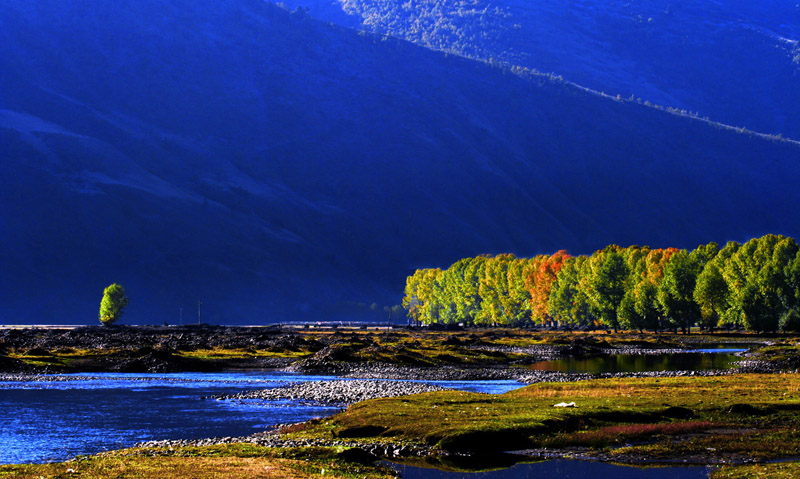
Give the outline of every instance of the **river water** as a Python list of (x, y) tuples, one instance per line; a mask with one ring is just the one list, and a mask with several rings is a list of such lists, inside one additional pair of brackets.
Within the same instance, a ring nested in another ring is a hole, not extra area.
[[(340, 408), (316, 406), (287, 400), (267, 401), (222, 401), (201, 399), (210, 395), (231, 394), (245, 390), (284, 386), (294, 382), (336, 379), (332, 376), (313, 376), (274, 372), (231, 372), (218, 374), (200, 373), (158, 374), (92, 374), (89, 380), (84, 375), (60, 376), (58, 381), (46, 382), (0, 381), (0, 464), (59, 461), (79, 455), (132, 446), (137, 442), (162, 439), (187, 439), (226, 436), (242, 436), (265, 430), (276, 424), (299, 422), (336, 413)], [(442, 387), (497, 394), (523, 386), (515, 381), (436, 381)]]
[(742, 359), (733, 353), (747, 351), (743, 349), (705, 349), (694, 352), (652, 355), (638, 354), (619, 354), (599, 357), (585, 358), (564, 358), (548, 361), (543, 361), (532, 364), (530, 368), (536, 370), (555, 371), (573, 373), (617, 373), (651, 371), (678, 371), (682, 370), (693, 371), (728, 369), (737, 361)]
[[(332, 376), (316, 376), (264, 371), (258, 372), (148, 374), (127, 374), (115, 373), (57, 376), (51, 381), (0, 381), (0, 464), (60, 461), (82, 454), (89, 454), (132, 446), (138, 442), (163, 439), (184, 439), (247, 435), (268, 429), (277, 424), (299, 422), (336, 413), (340, 409), (287, 400), (265, 401), (220, 401), (202, 398), (209, 396), (288, 385), (295, 382), (337, 379)], [(644, 469), (616, 466), (592, 462), (559, 460), (528, 464), (520, 464), (504, 470), (478, 473), (456, 473), (400, 465), (403, 479), (502, 479), (536, 477), (559, 478), (583, 477), (623, 479), (667, 477), (677, 479), (708, 478), (708, 471), (704, 467)], [(640, 370), (727, 368), (733, 359), (731, 351), (715, 350), (674, 360), (676, 355), (605, 358), (591, 364), (568, 359), (537, 367), (572, 372), (614, 372)], [(502, 393), (524, 386), (516, 381), (424, 381), (455, 389), (496, 394)]]

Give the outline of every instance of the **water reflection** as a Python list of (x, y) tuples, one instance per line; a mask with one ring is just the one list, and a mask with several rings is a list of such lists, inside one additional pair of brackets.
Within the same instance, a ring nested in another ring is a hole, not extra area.
[(741, 358), (733, 354), (716, 352), (698, 352), (696, 353), (684, 353), (653, 355), (622, 354), (590, 358), (566, 358), (555, 360), (538, 362), (531, 365), (530, 369), (576, 373), (612, 373), (631, 372), (697, 370), (729, 369), (733, 363)]
[(392, 467), (400, 472), (402, 479), (546, 479), (588, 478), (597, 479), (705, 479), (709, 477), (711, 468), (703, 466), (683, 467), (655, 467), (645, 468), (615, 465), (588, 461), (568, 460), (553, 460), (541, 462), (515, 465), (505, 469), (481, 472), (453, 472), (434, 469), (393, 464)]

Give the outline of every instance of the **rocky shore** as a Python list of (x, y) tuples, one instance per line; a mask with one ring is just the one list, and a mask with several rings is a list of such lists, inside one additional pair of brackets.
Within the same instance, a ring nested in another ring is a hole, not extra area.
[[(213, 438), (148, 441), (136, 444), (134, 448), (157, 448), (168, 451), (173, 448), (192, 446), (200, 447), (239, 443), (249, 443), (265, 447), (284, 448), (326, 447), (343, 448), (353, 448), (363, 450), (370, 460), (410, 457), (422, 457), (429, 456), (433, 451), (432, 447), (422, 444), (399, 444), (395, 442), (364, 442), (339, 439), (328, 440), (324, 439), (289, 439), (281, 435), (280, 428), (273, 431), (238, 437), (217, 437)], [(293, 425), (281, 425), (286, 428)], [(160, 453), (153, 451), (154, 455)]]
[(405, 381), (377, 380), (334, 380), (301, 382), (288, 386), (250, 391), (229, 395), (216, 395), (208, 399), (227, 400), (282, 400), (305, 401), (343, 406), (371, 399), (415, 394), (443, 390), (446, 389), (433, 384)]
[[(404, 384), (430, 386), (423, 383), (407, 382), (403, 381), (459, 381), (482, 380), (514, 380), (524, 384), (531, 384), (543, 382), (569, 382), (603, 378), (713, 376), (726, 375), (741, 373), (774, 373), (782, 370), (793, 371), (772, 362), (744, 359), (730, 369), (718, 370), (629, 372), (623, 373), (568, 373), (552, 371), (542, 371), (519, 368), (468, 368), (452, 367), (424, 368), (393, 365), (389, 364), (353, 365), (341, 365), (338, 369), (344, 372), (339, 376), (347, 379), (336, 389), (312, 388), (311, 383), (303, 383), (283, 389), (279, 392), (271, 393), (264, 390), (262, 399), (271, 399), (290, 398), (294, 392), (299, 399), (305, 388), (310, 391), (308, 400), (346, 404), (350, 401), (337, 401), (337, 397), (356, 397), (359, 393), (346, 391), (362, 383), (351, 381), (356, 379), (369, 380), (374, 383)], [(52, 382), (109, 379), (90, 375), (31, 374), (27, 373), (0, 373), (0, 382)], [(417, 386), (395, 394), (388, 392), (383, 395), (364, 395), (364, 399), (411, 394), (427, 391), (413, 389)], [(120, 379), (135, 381), (165, 380), (164, 378), (132, 377), (125, 377)], [(166, 380), (179, 382), (188, 380), (177, 378), (171, 378)], [(377, 385), (373, 388), (383, 391), (383, 387)], [(339, 381), (327, 381), (335, 384)], [(237, 399), (248, 399), (243, 396)]]

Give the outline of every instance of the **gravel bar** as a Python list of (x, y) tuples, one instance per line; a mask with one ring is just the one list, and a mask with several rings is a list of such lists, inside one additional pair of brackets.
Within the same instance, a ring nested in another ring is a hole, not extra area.
[[(422, 457), (432, 454), (433, 448), (427, 445), (410, 443), (402, 444), (383, 442), (366, 442), (348, 441), (335, 439), (331, 440), (319, 439), (289, 439), (282, 437), (275, 430), (241, 437), (219, 437), (200, 439), (161, 440), (138, 443), (133, 447), (142, 448), (163, 448), (167, 449), (190, 446), (209, 446), (238, 443), (250, 443), (265, 447), (284, 448), (319, 447), (359, 448), (379, 458)], [(153, 451), (153, 455), (158, 455), (159, 451)]]
[(335, 405), (347, 405), (370, 399), (400, 396), (435, 391), (440, 391), (446, 388), (431, 384), (407, 381), (396, 381), (352, 379), (354, 380), (335, 380), (300, 382), (289, 386), (243, 392), (235, 394), (211, 396), (210, 399), (225, 400), (233, 399), (238, 400), (252, 399), (267, 400), (279, 400), (283, 399), (314, 402)]

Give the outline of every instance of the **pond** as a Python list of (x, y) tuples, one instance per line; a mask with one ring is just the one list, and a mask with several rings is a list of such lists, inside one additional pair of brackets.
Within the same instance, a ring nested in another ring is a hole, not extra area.
[(588, 373), (592, 374), (605, 373), (641, 372), (656, 371), (691, 371), (729, 369), (742, 358), (733, 353), (747, 351), (743, 349), (736, 349), (730, 348), (716, 349), (699, 350), (691, 352), (664, 354), (620, 354), (588, 358), (563, 358), (555, 360), (538, 362), (530, 365), (530, 369), (539, 370), (564, 372), (573, 373)]
[[(333, 414), (341, 410), (336, 407), (314, 406), (293, 401), (230, 401), (202, 400), (206, 396), (235, 393), (244, 390), (284, 386), (292, 382), (335, 379), (331, 376), (310, 376), (273, 372), (249, 373), (233, 372), (214, 374), (191, 373), (173, 374), (93, 374), (90, 378), (74, 375), (53, 377), (54, 381), (0, 381), (0, 464), (59, 461), (80, 455), (133, 446), (137, 442), (162, 439), (185, 439), (227, 436), (242, 436), (265, 430), (277, 424), (297, 422)], [(515, 381), (437, 381), (441, 386), (478, 392), (501, 393), (523, 386)]]

